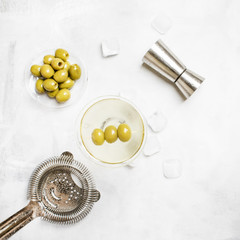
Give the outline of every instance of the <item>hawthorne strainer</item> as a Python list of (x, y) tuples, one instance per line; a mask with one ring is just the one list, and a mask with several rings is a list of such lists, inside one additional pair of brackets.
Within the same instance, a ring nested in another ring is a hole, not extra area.
[(52, 222), (63, 224), (71, 224), (79, 221), (85, 217), (89, 213), (93, 206), (94, 202), (98, 201), (100, 197), (100, 193), (95, 189), (95, 185), (90, 173), (86, 167), (81, 163), (74, 160), (73, 155), (69, 152), (63, 152), (60, 157), (53, 157), (46, 160), (35, 169), (30, 179), (28, 190), (28, 198), (30, 201), (28, 205), (6, 220), (0, 223), (0, 239), (2, 240), (7, 239), (36, 217), (41, 217), (45, 220)]

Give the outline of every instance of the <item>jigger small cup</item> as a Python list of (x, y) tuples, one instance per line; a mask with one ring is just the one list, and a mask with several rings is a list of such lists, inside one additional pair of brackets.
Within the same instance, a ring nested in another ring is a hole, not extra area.
[(190, 70), (186, 68), (186, 67), (175, 55), (161, 40), (158, 40), (148, 51), (143, 57), (142, 61), (152, 69), (159, 73), (163, 78), (168, 80), (176, 84), (181, 93), (186, 97), (184, 98), (189, 98), (199, 87), (204, 80), (204, 78)]

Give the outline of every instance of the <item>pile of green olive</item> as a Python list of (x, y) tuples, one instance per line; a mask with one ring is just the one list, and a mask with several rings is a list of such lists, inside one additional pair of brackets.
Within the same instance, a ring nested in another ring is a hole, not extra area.
[(31, 65), (31, 72), (34, 76), (38, 78), (36, 82), (36, 91), (41, 94), (45, 93), (45, 91), (50, 98), (56, 98), (57, 102), (61, 103), (66, 101), (70, 99), (71, 95), (69, 90), (74, 86), (75, 80), (79, 79), (81, 75), (81, 71), (80, 67), (76, 64), (72, 64), (72, 65), (68, 62), (69, 54), (66, 50), (62, 49), (57, 49), (55, 52), (55, 56), (49, 55), (44, 56), (43, 61), (44, 64), (42, 66), (38, 65)]
[(92, 140), (95, 145), (101, 145), (103, 144), (105, 140), (109, 143), (113, 143), (114, 142), (119, 138), (122, 142), (126, 142), (130, 140), (131, 136), (131, 130), (129, 126), (127, 124), (123, 123), (118, 126), (118, 130), (115, 126), (111, 125), (107, 127), (106, 128), (104, 132), (103, 131), (102, 129), (94, 129), (92, 133)]

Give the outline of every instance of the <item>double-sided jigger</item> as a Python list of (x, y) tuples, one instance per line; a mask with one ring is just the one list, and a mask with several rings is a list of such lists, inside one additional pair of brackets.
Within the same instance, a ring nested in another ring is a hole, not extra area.
[(148, 51), (144, 56), (142, 60), (146, 64), (151, 68), (158, 72), (163, 78), (167, 79), (176, 84), (176, 85), (184, 96), (188, 99), (198, 88), (204, 80), (204, 78), (186, 68), (186, 67), (174, 54), (161, 40), (158, 40)]

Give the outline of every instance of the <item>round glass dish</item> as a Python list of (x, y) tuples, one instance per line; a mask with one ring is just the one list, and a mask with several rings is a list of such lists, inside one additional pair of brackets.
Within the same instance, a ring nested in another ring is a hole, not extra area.
[[(139, 110), (132, 103), (125, 99), (117, 96), (108, 96), (99, 98), (88, 105), (80, 114), (77, 120), (77, 137), (81, 147), (88, 156), (97, 163), (107, 166), (122, 166), (128, 164), (138, 156), (144, 146), (146, 135), (146, 129), (144, 119)], [(114, 125), (117, 129), (120, 123), (126, 123), (131, 127), (132, 136), (128, 142), (122, 142), (118, 138), (116, 142), (112, 143), (105, 142), (99, 146), (94, 144), (91, 137), (92, 133), (95, 128), (100, 128), (104, 131), (107, 126)]]
[(42, 52), (30, 62), (29, 63), (26, 67), (25, 72), (25, 84), (28, 91), (32, 98), (38, 102), (39, 103), (47, 107), (54, 108), (61, 108), (69, 106), (79, 101), (83, 95), (86, 89), (88, 80), (87, 77), (87, 71), (85, 65), (81, 59), (75, 56), (69, 52), (69, 57), (68, 61), (72, 64), (78, 64), (81, 69), (81, 75), (80, 79), (76, 80), (74, 86), (70, 89), (71, 97), (68, 101), (61, 103), (57, 103), (56, 99), (48, 97), (48, 95), (44, 93), (45, 94), (40, 94), (36, 92), (35, 88), (36, 80), (37, 82), (37, 77), (33, 76), (30, 71), (31, 66), (35, 64), (39, 65), (43, 65), (43, 57), (50, 54), (54, 55), (55, 51), (56, 50), (50, 49), (52, 50), (47, 50), (43, 52)]

